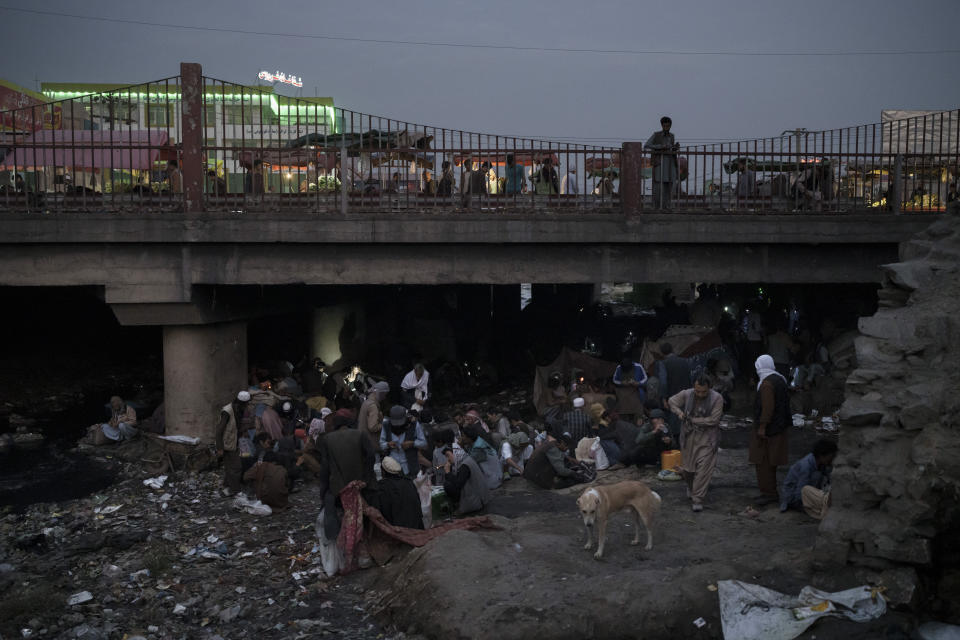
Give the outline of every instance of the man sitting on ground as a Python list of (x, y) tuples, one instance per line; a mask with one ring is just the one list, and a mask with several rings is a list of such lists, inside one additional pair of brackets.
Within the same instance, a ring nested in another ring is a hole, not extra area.
[(486, 478), (474, 458), (467, 453), (463, 448), (445, 447), (443, 453), (447, 460), (444, 466), (445, 480), (443, 484), (445, 494), (456, 506), (456, 514), (461, 515), (478, 511), (484, 507), (491, 499), (491, 493), (488, 487)]
[(487, 418), (487, 422), (490, 426), (491, 432), (497, 434), (501, 443), (510, 435), (512, 431), (510, 421), (499, 408), (492, 406), (488, 406), (486, 410)]
[(665, 422), (665, 413), (659, 409), (651, 409), (649, 421), (640, 427), (634, 438), (632, 445), (629, 450), (622, 456), (621, 461), (624, 465), (636, 464), (638, 466), (659, 464), (661, 452), (672, 449), (674, 444)]
[(399, 463), (405, 476), (415, 477), (419, 471), (418, 450), (426, 448), (427, 442), (421, 424), (401, 405), (395, 405), (390, 410), (389, 417), (384, 420), (379, 440), (381, 454), (391, 457)]
[(526, 463), (532, 455), (534, 449), (530, 442), (529, 436), (523, 432), (516, 432), (508, 436), (501, 445), (500, 458), (504, 473), (504, 479), (509, 479), (511, 475), (518, 476), (523, 475), (523, 470)]
[(243, 476), (243, 480), (252, 483), (258, 500), (276, 510), (286, 508), (288, 504), (289, 483), (286, 470), (282, 465), (267, 461), (258, 460), (246, 472)]
[(375, 505), (387, 521), (396, 526), (417, 529), (423, 529), (423, 518), (419, 495), (413, 481), (404, 475), (400, 465), (393, 457), (385, 457), (382, 464), (383, 476), (380, 482)]
[(824, 517), (829, 505), (829, 485), (833, 462), (838, 449), (837, 444), (830, 440), (821, 439), (815, 443), (812, 451), (792, 465), (782, 486), (780, 507), (781, 513), (791, 509), (802, 509), (810, 516), (819, 520)]
[(566, 440), (559, 438), (552, 434), (548, 433), (545, 440), (534, 452), (524, 468), (523, 477), (539, 487), (546, 489), (556, 489), (593, 481), (596, 477), (596, 472), (589, 467), (579, 465), (566, 455), (569, 446)]
[(471, 424), (464, 427), (460, 438), (462, 447), (469, 455), (475, 459), (486, 480), (488, 489), (497, 489), (502, 481), (502, 468), (496, 451), (482, 436), (481, 428), (475, 424)]
[(136, 428), (137, 422), (136, 412), (132, 407), (128, 405), (118, 396), (114, 396), (110, 398), (111, 416), (109, 422), (101, 424), (101, 429), (104, 435), (108, 440), (116, 442), (131, 439), (139, 434), (139, 430)]
[(586, 438), (593, 437), (591, 418), (584, 410), (585, 404), (585, 400), (581, 397), (573, 398), (573, 408), (563, 414), (561, 421), (561, 430), (571, 435), (573, 445), (576, 446), (582, 438)]
[(593, 403), (590, 408), (590, 412), (591, 416), (594, 421), (593, 428), (594, 437), (598, 437), (601, 446), (608, 460), (610, 466), (617, 464), (621, 459), (623, 451), (618, 442), (618, 433), (617, 428), (612, 422), (612, 415), (599, 403)]

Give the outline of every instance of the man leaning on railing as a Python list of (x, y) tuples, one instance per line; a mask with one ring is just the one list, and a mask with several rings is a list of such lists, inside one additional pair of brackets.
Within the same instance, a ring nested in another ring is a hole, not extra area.
[(653, 178), (653, 190), (654, 206), (659, 209), (668, 210), (672, 209), (671, 200), (672, 192), (679, 174), (676, 153), (679, 149), (679, 144), (675, 142), (675, 137), (670, 131), (672, 124), (672, 119), (665, 115), (660, 121), (662, 129), (651, 135), (644, 145), (646, 150), (654, 152), (652, 156)]

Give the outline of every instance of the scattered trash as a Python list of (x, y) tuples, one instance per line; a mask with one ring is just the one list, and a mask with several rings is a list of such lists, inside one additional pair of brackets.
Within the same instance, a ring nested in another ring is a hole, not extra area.
[(880, 590), (865, 586), (834, 593), (821, 591), (808, 586), (803, 588), (798, 596), (789, 596), (758, 585), (732, 580), (718, 581), (721, 620), (724, 637), (742, 640), (790, 640), (800, 635), (820, 618), (826, 616), (843, 617), (860, 623), (878, 618), (886, 612), (886, 603)]
[(715, 592), (719, 589), (718, 588), (717, 586), (713, 584), (710, 584), (706, 586), (709, 591)]
[(93, 600), (93, 595), (88, 591), (83, 591), (73, 595), (68, 598), (67, 603), (68, 606), (72, 606), (82, 604)]
[(241, 493), (236, 496), (233, 502), (233, 506), (238, 509), (243, 510), (252, 515), (263, 516), (268, 516), (272, 514), (272, 510), (270, 506), (263, 503), (259, 500), (249, 500), (245, 494)]
[(177, 603), (179, 604), (176, 604), (173, 610), (173, 614), (176, 615), (183, 615), (186, 611), (186, 607), (182, 604)]
[(154, 489), (161, 489), (169, 476), (163, 475), (155, 477), (147, 479), (143, 481), (144, 485)]
[(957, 640), (960, 636), (960, 626), (931, 621), (923, 624), (917, 628), (916, 633), (919, 640)]
[(724, 414), (721, 418), (719, 425), (720, 430), (731, 431), (747, 428), (752, 422), (752, 420), (748, 418), (744, 418), (728, 414)]
[(94, 513), (103, 515), (107, 515), (115, 512), (122, 508), (123, 505), (111, 505), (104, 507), (98, 507), (94, 509)]
[(704, 618), (700, 617), (693, 621), (693, 623), (697, 628), (701, 628), (705, 626), (707, 624)]
[(194, 445), (199, 444), (200, 440), (199, 438), (181, 435), (174, 435), (168, 436), (159, 436), (160, 439), (168, 441), (173, 442), (184, 444)]
[(663, 469), (657, 474), (657, 478), (662, 481), (677, 481), (682, 480), (682, 475), (670, 469)]

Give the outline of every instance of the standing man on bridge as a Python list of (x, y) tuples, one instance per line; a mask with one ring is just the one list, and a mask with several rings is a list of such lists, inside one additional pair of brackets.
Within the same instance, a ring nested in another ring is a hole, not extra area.
[(679, 175), (677, 157), (676, 153), (679, 148), (679, 144), (675, 142), (675, 137), (670, 131), (673, 122), (669, 117), (665, 116), (660, 119), (662, 130), (652, 134), (645, 144), (645, 149), (652, 152), (653, 182), (653, 192), (654, 206), (658, 209), (671, 210), (671, 196)]

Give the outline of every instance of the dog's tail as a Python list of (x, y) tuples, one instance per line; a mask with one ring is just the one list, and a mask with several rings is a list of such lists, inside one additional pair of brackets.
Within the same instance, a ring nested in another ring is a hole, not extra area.
[(651, 491), (651, 493), (655, 499), (655, 507), (658, 512), (660, 508), (662, 503), (662, 499), (660, 495), (655, 491)]

